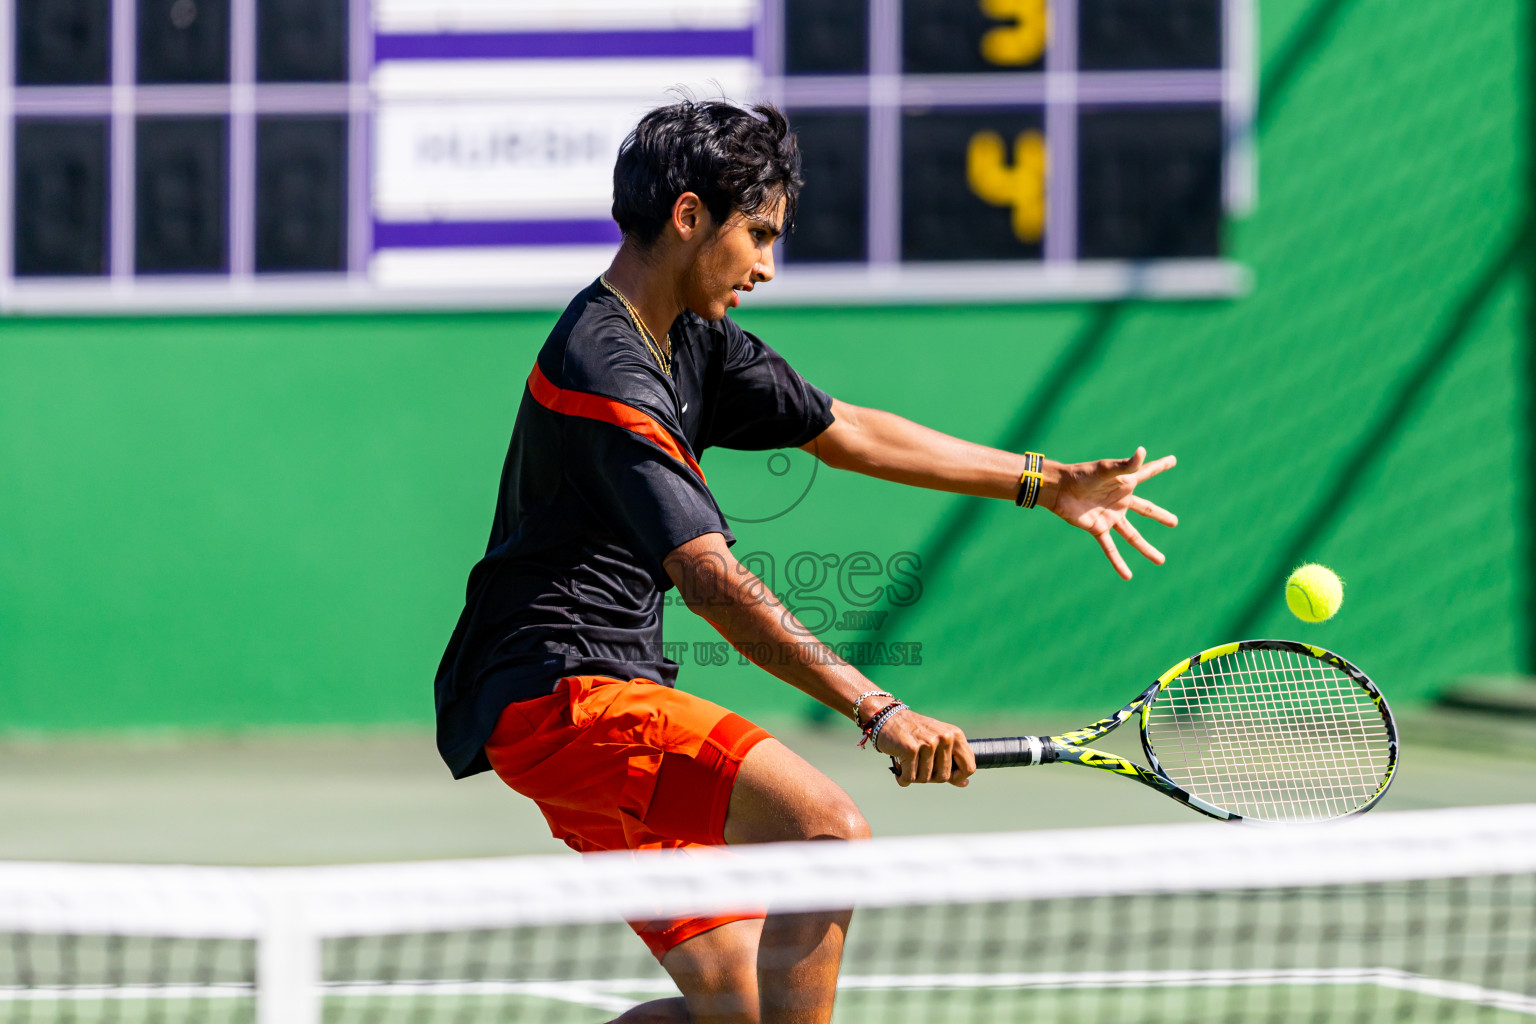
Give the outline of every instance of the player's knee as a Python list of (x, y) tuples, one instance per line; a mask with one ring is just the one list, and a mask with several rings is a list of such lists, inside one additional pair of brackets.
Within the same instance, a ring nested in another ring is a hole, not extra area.
[(845, 841), (869, 839), (872, 834), (869, 824), (850, 797), (843, 795), (840, 800), (832, 801), (820, 807), (813, 833), (804, 837), (808, 839), (839, 840)]
[(652, 1001), (632, 1007), (608, 1024), (688, 1024), (692, 1020), (685, 999), (675, 997), (666, 999)]
[(850, 803), (849, 810), (841, 819), (841, 834), (839, 838), (846, 840), (866, 840), (872, 838), (872, 831), (867, 821), (859, 810)]
[(827, 777), (776, 741), (764, 741), (753, 748), (741, 764), (724, 829), (727, 844), (817, 840), (848, 840), (868, 838), (871, 830), (853, 800)]
[(805, 800), (793, 808), (785, 823), (787, 834), (778, 837), (792, 841), (842, 841), (868, 839), (871, 835), (870, 827), (853, 800), (839, 790), (817, 794), (815, 798)]

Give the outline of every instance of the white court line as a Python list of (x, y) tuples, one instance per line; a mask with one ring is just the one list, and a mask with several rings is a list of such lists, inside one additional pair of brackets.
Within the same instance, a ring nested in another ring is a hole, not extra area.
[[(841, 990), (926, 991), (992, 989), (1068, 990), (1095, 988), (1218, 988), (1222, 987), (1371, 985), (1536, 1016), (1536, 997), (1419, 975), (1391, 968), (1336, 968), (1332, 969), (1168, 970), (1161, 971), (910, 974), (844, 976), (838, 983)], [(620, 994), (664, 994), (674, 989), (667, 979), (630, 978), (571, 981), (431, 981), (326, 983), (325, 995), (335, 997), (475, 996), (526, 995), (620, 1012), (636, 1004)], [(151, 985), (0, 987), (0, 1002), (32, 1002), (149, 999), (250, 998), (254, 988), (248, 983), (155, 986)]]
[[(861, 975), (848, 975), (839, 979), (839, 990), (920, 991), (998, 989), (1068, 990), (1094, 988), (1145, 988), (1372, 985), (1536, 1016), (1536, 997), (1418, 975), (1392, 968), (1336, 968), (1332, 969), (1167, 970), (1159, 971)], [(487, 982), (441, 981), (327, 984), (327, 996), (459, 995), (532, 995), (607, 1009), (624, 1011), (635, 1003), (615, 998), (609, 993), (662, 994), (674, 991), (670, 980), (633, 978), (629, 979), (597, 979), (575, 982)]]
[(250, 983), (212, 983), (176, 985), (134, 985), (0, 986), (0, 1003), (15, 1002), (46, 1002), (114, 1000), (255, 998), (255, 986)]
[(1169, 970), (1163, 971), (1085, 972), (855, 976), (840, 979), (840, 989), (932, 990), (936, 989), (989, 988), (1041, 989), (1223, 987), (1372, 985), (1505, 1009), (1536, 1017), (1536, 997), (1422, 976), (1391, 968), (1338, 968), (1330, 969)]
[(621, 1013), (636, 1005), (638, 1001), (611, 993), (657, 994), (676, 993), (675, 987), (669, 980), (636, 978), (574, 981), (430, 981), (325, 983), (324, 994), (328, 997), (410, 997), (523, 995), (588, 1006)]

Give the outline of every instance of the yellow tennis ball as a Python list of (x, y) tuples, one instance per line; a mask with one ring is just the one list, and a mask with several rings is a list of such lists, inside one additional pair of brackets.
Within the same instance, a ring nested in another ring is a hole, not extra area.
[(1311, 623), (1317, 623), (1329, 619), (1338, 611), (1343, 599), (1343, 584), (1339, 577), (1327, 567), (1314, 563), (1299, 566), (1289, 577), (1286, 586), (1286, 601), (1289, 608), (1299, 619)]

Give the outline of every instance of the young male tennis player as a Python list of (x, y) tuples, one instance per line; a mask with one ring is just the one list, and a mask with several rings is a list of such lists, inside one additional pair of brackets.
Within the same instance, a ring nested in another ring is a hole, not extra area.
[[(1155, 564), (1164, 557), (1126, 521), (1130, 510), (1172, 527), (1175, 517), (1133, 493), (1138, 483), (1174, 465), (1172, 456), (1147, 463), (1140, 448), (1131, 458), (1070, 465), (970, 444), (887, 413), (839, 402), (805, 381), (779, 354), (727, 318), (740, 296), (774, 277), (773, 246), (791, 220), (801, 183), (795, 138), (778, 110), (762, 105), (750, 112), (722, 102), (683, 102), (649, 112), (623, 144), (615, 167), (613, 212), (624, 238), (607, 272), (573, 298), (535, 359), (514, 427), (487, 552), (469, 575), (466, 604), (435, 678), (439, 748), (457, 778), (492, 768), (510, 787), (538, 802), (554, 836), (578, 851), (691, 847), (792, 840), (865, 838), (870, 832), (855, 804), (835, 784), (752, 722), (674, 687), (678, 665), (662, 656), (662, 592), (671, 587), (738, 648), (784, 653), (761, 663), (764, 669), (858, 723), (876, 749), (900, 761), (900, 783), (965, 783), (976, 767), (961, 730), (906, 707), (827, 651), (729, 551), (734, 540), (697, 460), (712, 445), (747, 450), (801, 446), (829, 465), (915, 486), (1041, 505), (1094, 536), (1121, 576), (1131, 576), (1111, 537), (1117, 532)], [(826, 1022), (830, 1017), (848, 912), (632, 922), (683, 993), (624, 1013), (623, 1022)]]

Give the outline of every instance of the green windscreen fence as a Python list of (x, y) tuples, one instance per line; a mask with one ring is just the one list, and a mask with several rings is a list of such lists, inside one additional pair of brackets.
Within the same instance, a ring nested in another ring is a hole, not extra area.
[[(1044, 512), (908, 489), (816, 467), (805, 453), (708, 452), (702, 463), (739, 538), (736, 550), (837, 650), (924, 711), (978, 715), (1103, 709), (1178, 659), (1223, 640), (1278, 635), (1335, 648), (1377, 678), (1394, 703), (1421, 700), (1455, 677), (1529, 668), (1529, 282), (1525, 266), (1530, 16), (1516, 0), (1403, 6), (1380, 0), (1275, 0), (1262, 5), (1258, 207), (1228, 228), (1230, 251), (1253, 270), (1253, 292), (1234, 301), (1080, 306), (742, 310), (738, 318), (839, 399), (892, 410), (964, 438), (1068, 460), (1126, 455), (1138, 444), (1181, 461), (1144, 493), (1181, 516), (1178, 529), (1143, 528), (1169, 559), (1119, 581), (1093, 543)], [(507, 314), (0, 321), (0, 730), (430, 721), (432, 674), (489, 527), (500, 464), (528, 368), (553, 314)], [(683, 686), (751, 715), (804, 714), (809, 701), (746, 663), (686, 608), (669, 606), (666, 619)], [(1344, 609), (1326, 625), (1303, 625), (1284, 609), (1283, 578), (1300, 561), (1324, 561), (1346, 579)]]

